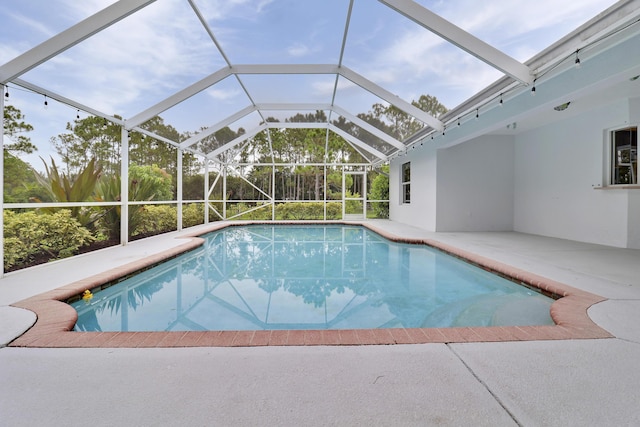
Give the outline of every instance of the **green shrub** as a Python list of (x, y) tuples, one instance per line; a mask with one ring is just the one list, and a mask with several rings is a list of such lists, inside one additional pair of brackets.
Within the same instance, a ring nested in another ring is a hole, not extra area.
[(146, 205), (139, 211), (139, 220), (135, 228), (131, 231), (131, 236), (138, 236), (136, 235), (146, 236), (153, 235), (176, 230), (177, 218), (177, 211), (175, 206), (165, 205)]
[(193, 204), (184, 205), (182, 215), (183, 215), (182, 222), (184, 228), (202, 224), (204, 223), (204, 205), (192, 203)]
[[(275, 211), (275, 220), (322, 220), (324, 216), (324, 211), (323, 202), (288, 202), (276, 204)], [(272, 210), (270, 204), (265, 204), (263, 208), (248, 212), (234, 218), (237, 220), (271, 220)], [(326, 202), (326, 220), (338, 220), (342, 218), (342, 202)], [(242, 203), (238, 203), (233, 205), (234, 212), (227, 211), (228, 215), (232, 214), (237, 211), (241, 212), (252, 208)]]
[[(51, 167), (42, 159), (46, 172), (46, 177), (36, 173), (35, 176), (47, 194), (48, 198), (57, 202), (81, 202), (90, 201), (102, 172), (101, 166), (97, 163), (94, 157), (89, 162), (76, 176), (60, 171), (51, 157)], [(76, 206), (76, 207), (69, 208), (72, 216), (83, 226), (88, 227), (92, 227), (95, 221), (95, 211), (89, 208)], [(43, 213), (53, 213), (65, 208), (43, 207), (38, 210)], [(33, 201), (38, 202), (43, 201), (34, 196)]]
[(31, 263), (40, 258), (51, 260), (67, 257), (76, 254), (79, 248), (88, 244), (94, 240), (90, 232), (85, 228), (74, 218), (69, 210), (60, 210), (52, 214), (38, 214), (33, 212), (18, 213), (4, 210), (4, 231), (5, 235), (4, 248), (4, 266), (5, 270)]
[(331, 202), (327, 203), (327, 219), (330, 220), (337, 220), (342, 219), (342, 204), (339, 202)]
[[(383, 171), (373, 179), (368, 199), (372, 200), (389, 200), (389, 187), (388, 166)], [(376, 218), (389, 218), (389, 202), (375, 202), (371, 204), (371, 206)]]
[[(129, 194), (131, 200), (149, 200), (166, 201), (173, 200), (173, 186), (172, 177), (166, 171), (155, 164), (151, 165), (143, 165), (131, 164), (129, 167), (129, 179), (131, 180)], [(140, 185), (146, 187), (143, 195), (136, 195), (136, 187)]]
[[(130, 201), (169, 200), (172, 196), (172, 177), (156, 165), (148, 166), (142, 166), (131, 164), (130, 169), (128, 191)], [(108, 235), (110, 239), (119, 239), (121, 224), (121, 206), (112, 206), (105, 209), (101, 207), (94, 210), (97, 211), (97, 232)], [(97, 183), (94, 199), (98, 202), (121, 201), (121, 179), (119, 175), (105, 175)], [(140, 226), (139, 222), (142, 221), (144, 206), (140, 205), (128, 205), (128, 221), (132, 236), (140, 233), (135, 230)], [(141, 225), (145, 227), (149, 225)]]
[[(236, 220), (271, 220), (272, 212), (271, 205), (265, 205), (259, 209), (244, 213), (232, 219)], [(253, 208), (255, 206), (250, 206), (246, 204), (242, 203), (237, 203), (233, 205), (233, 209), (239, 212), (243, 212)], [(227, 214), (229, 216), (235, 213), (228, 211)]]

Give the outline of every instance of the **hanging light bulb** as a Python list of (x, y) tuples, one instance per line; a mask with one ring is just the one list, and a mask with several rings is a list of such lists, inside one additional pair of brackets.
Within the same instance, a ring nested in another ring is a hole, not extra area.
[(499, 106), (502, 107), (503, 107), (503, 94), (501, 93), (500, 95)]
[(461, 118), (458, 118), (457, 125), (457, 126), (461, 126), (460, 119)]
[(578, 55), (579, 51), (579, 50), (580, 49), (576, 50), (576, 55), (574, 65), (575, 63), (575, 68), (579, 68), (581, 67), (581, 63), (580, 59)]
[(476, 109), (475, 121), (476, 120), (480, 119), (479, 118), (479, 109)]
[(79, 120), (80, 119), (80, 115), (79, 114), (80, 110), (78, 108), (76, 118), (77, 119)]
[(48, 96), (44, 95), (44, 108), (46, 109), (48, 108), (48, 104), (47, 97)]
[(5, 86), (5, 98), (9, 98), (10, 95), (9, 94), (8, 86)]
[(531, 96), (535, 96), (536, 94), (536, 85), (535, 87), (536, 80), (534, 80), (532, 89), (531, 90)]

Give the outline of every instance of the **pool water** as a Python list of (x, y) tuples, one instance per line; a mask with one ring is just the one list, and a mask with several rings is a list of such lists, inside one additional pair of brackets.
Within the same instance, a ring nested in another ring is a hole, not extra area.
[(331, 225), (252, 225), (230, 227), (202, 236), (206, 240), (203, 246), (133, 276), (95, 294), (90, 301), (80, 300), (72, 304), (79, 313), (75, 331), (191, 331), (216, 330), (338, 329), (540, 325), (553, 324), (549, 311), (552, 299), (427, 246), (392, 242), (361, 226)]

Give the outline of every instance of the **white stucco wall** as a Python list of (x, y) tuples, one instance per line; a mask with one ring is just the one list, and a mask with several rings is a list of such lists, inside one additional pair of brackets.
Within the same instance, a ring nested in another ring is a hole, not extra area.
[[(390, 171), (390, 219), (430, 231), (436, 231), (436, 150), (425, 146), (410, 151), (408, 155), (397, 158), (391, 162)], [(411, 204), (401, 204), (400, 179), (401, 165), (407, 161), (411, 161)]]
[[(504, 231), (513, 229), (513, 166), (514, 154), (512, 138), (503, 136), (485, 136), (455, 147), (437, 150), (423, 147), (410, 151), (408, 155), (394, 160), (391, 165), (390, 184), (390, 218), (395, 221), (408, 224), (431, 231)], [(400, 178), (401, 164), (411, 161), (411, 204), (400, 204)]]
[(628, 208), (628, 236), (627, 247), (629, 248), (640, 249), (640, 190), (633, 191), (629, 191), (628, 195), (629, 199)]
[(629, 101), (624, 101), (518, 135), (515, 146), (515, 186), (514, 227), (516, 231), (622, 247), (627, 247), (628, 199), (628, 190), (594, 190), (593, 187), (603, 184), (605, 143), (604, 139), (608, 129), (629, 124)]
[(513, 231), (513, 218), (514, 148), (513, 137), (488, 135), (445, 149), (439, 150), (437, 159), (437, 231)]
[[(640, 248), (640, 189), (594, 189), (606, 183), (608, 168), (606, 157), (608, 147), (606, 139), (611, 129), (640, 124), (640, 99), (630, 99), (573, 116), (569, 115), (557, 122), (512, 136), (496, 136), (486, 135), (447, 149), (419, 148), (392, 162), (390, 181), (390, 219), (432, 231), (514, 231), (620, 247)], [(400, 204), (400, 164), (411, 161), (412, 175), (412, 202), (407, 205)]]

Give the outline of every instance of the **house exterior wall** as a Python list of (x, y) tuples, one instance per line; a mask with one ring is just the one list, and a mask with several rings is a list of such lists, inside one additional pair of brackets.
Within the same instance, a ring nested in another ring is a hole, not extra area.
[(617, 103), (595, 110), (518, 135), (515, 146), (515, 183), (514, 230), (522, 232), (621, 247), (628, 247), (629, 230), (627, 226), (630, 214), (629, 193), (637, 190), (599, 190), (594, 188), (606, 183), (606, 137), (610, 129), (629, 125), (629, 101), (622, 101)]
[(465, 143), (444, 149), (438, 150), (437, 163), (437, 231), (513, 231), (513, 222), (514, 145), (512, 136), (502, 136), (490, 135), (480, 137)]
[(629, 248), (640, 249), (640, 190), (637, 190), (628, 192), (629, 199), (628, 208), (628, 234), (627, 247)]
[[(611, 129), (640, 124), (640, 99), (627, 99), (555, 122), (514, 136), (488, 135), (448, 148), (439, 149), (422, 147), (392, 161), (390, 181), (390, 219), (431, 231), (503, 231), (507, 230), (619, 247), (640, 248), (640, 189), (597, 189), (607, 183), (608, 167), (608, 134)], [(400, 167), (406, 161), (411, 161), (412, 204), (400, 205)]]
[[(430, 231), (435, 231), (436, 227), (436, 171), (437, 167), (436, 156), (436, 150), (428, 147), (420, 147), (419, 149), (411, 150), (409, 155), (400, 157), (391, 162), (389, 187), (390, 193), (390, 219), (402, 223), (407, 224)], [(401, 166), (408, 161), (411, 161), (411, 204), (401, 204)]]
[[(513, 229), (513, 164), (514, 154), (512, 137), (498, 136), (485, 136), (461, 145), (439, 150), (423, 147), (410, 151), (409, 155), (395, 159), (391, 164), (390, 173), (390, 218), (395, 221), (415, 226), (430, 231), (509, 231)], [(401, 164), (411, 161), (411, 204), (401, 204), (400, 180)]]

